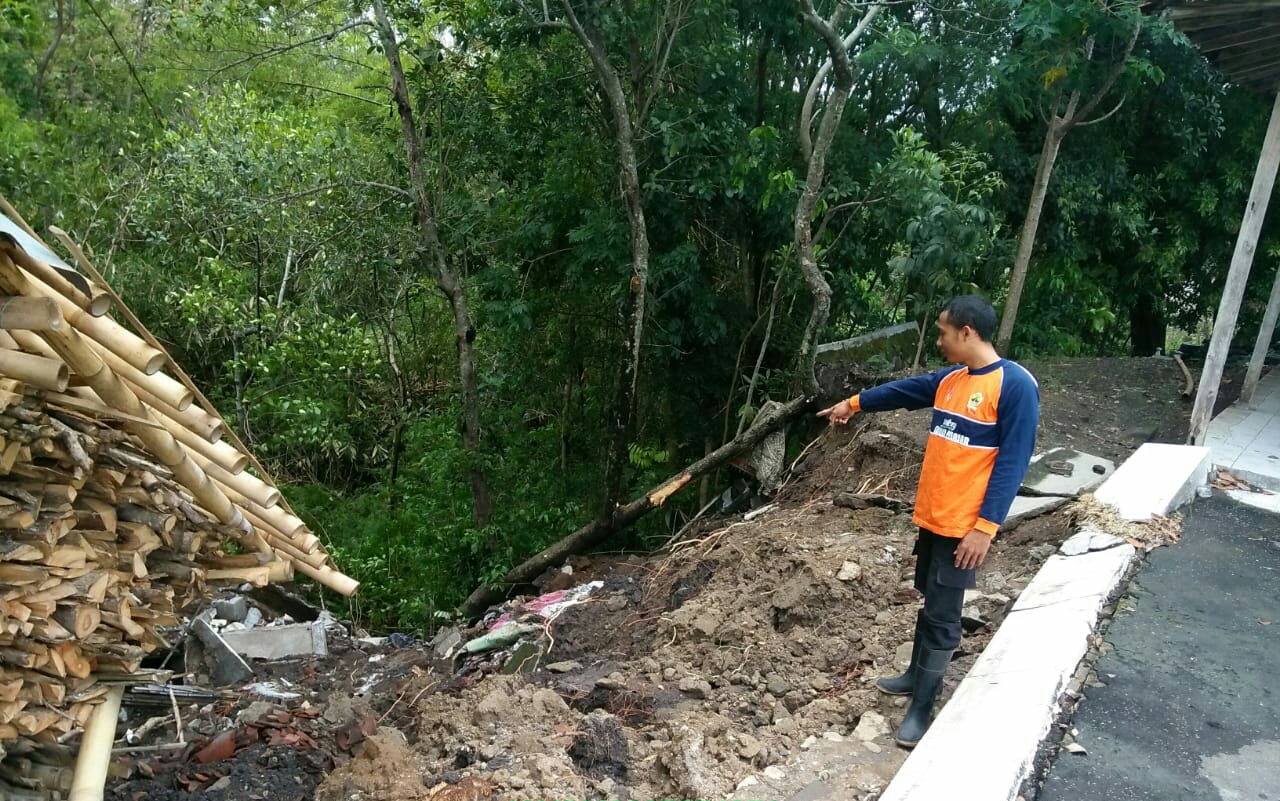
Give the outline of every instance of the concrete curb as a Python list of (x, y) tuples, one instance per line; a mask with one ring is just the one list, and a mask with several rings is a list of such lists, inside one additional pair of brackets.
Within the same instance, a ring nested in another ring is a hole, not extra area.
[[(964, 680), (881, 797), (880, 801), (1013, 801), (1032, 769), (1038, 748), (1059, 713), (1059, 698), (1086, 652), (1101, 610), (1122, 580), (1135, 554), (1133, 546), (1108, 534), (1085, 528), (1076, 533), (1037, 573)], [(1096, 492), (1095, 497), (1115, 499), (1127, 519), (1144, 519), (1169, 513), (1194, 495), (1195, 488), (1207, 481), (1210, 461), (1208, 448), (1145, 444)]]

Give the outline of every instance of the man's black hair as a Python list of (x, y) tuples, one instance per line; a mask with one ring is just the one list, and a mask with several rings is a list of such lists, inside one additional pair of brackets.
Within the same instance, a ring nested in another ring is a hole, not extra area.
[(944, 307), (949, 323), (957, 328), (968, 326), (985, 342), (990, 342), (996, 328), (997, 322), (996, 312), (990, 302), (978, 295), (953, 296)]

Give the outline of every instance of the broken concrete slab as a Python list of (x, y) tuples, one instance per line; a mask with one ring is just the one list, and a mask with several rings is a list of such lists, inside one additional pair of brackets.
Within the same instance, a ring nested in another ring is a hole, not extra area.
[(1068, 502), (1071, 498), (1061, 497), (1039, 497), (1016, 496), (1001, 528), (1008, 529), (1026, 520), (1054, 511)]
[(839, 362), (856, 362), (878, 356), (890, 363), (894, 369), (910, 364), (914, 357), (919, 337), (919, 326), (915, 321), (885, 328), (860, 336), (839, 341), (821, 344), (816, 349), (818, 363)]
[(1055, 448), (1034, 457), (1020, 491), (1026, 493), (1015, 497), (1002, 527), (1011, 528), (1026, 520), (1055, 511), (1074, 497), (1098, 487), (1116, 471), (1112, 461), (1086, 453), (1066, 448)]
[(1071, 449), (1059, 447), (1033, 457), (1022, 487), (1029, 495), (1076, 496), (1100, 485), (1117, 470), (1113, 461)]
[(499, 671), (500, 674), (507, 675), (531, 673), (538, 667), (542, 656), (542, 649), (538, 643), (526, 642), (514, 649), (512, 653)]
[(440, 630), (432, 640), (430, 644), (435, 656), (440, 659), (450, 659), (464, 643), (464, 638), (457, 627), (450, 627)]
[(239, 654), (208, 623), (203, 617), (197, 617), (192, 624), (192, 631), (203, 647), (212, 664), (211, 679), (220, 686), (228, 686), (241, 684), (254, 679), (254, 672)]
[(328, 654), (327, 636), (323, 619), (309, 622), (279, 626), (259, 627), (249, 630), (228, 631), (223, 634), (224, 642), (237, 653), (247, 658), (271, 660), (296, 656)]
[(1116, 507), (1121, 517), (1130, 521), (1148, 521), (1154, 516), (1167, 515), (1190, 500), (1198, 487), (1207, 483), (1212, 462), (1210, 449), (1206, 447), (1148, 443), (1143, 445), (1109, 478), (1094, 493), (1098, 500)]
[(1059, 552), (1066, 556), (1074, 556), (1094, 551), (1104, 550), (1124, 544), (1124, 540), (1114, 535), (1092, 528), (1085, 527), (1078, 531), (1060, 546)]

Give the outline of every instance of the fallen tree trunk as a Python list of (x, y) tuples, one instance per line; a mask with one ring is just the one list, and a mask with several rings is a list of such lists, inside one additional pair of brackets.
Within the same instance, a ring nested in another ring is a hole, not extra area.
[[(611, 535), (626, 528), (648, 512), (663, 505), (666, 501), (703, 475), (719, 468), (735, 456), (758, 443), (809, 405), (809, 398), (802, 396), (787, 402), (772, 413), (757, 419), (745, 432), (640, 497), (625, 505), (616, 507), (608, 518), (597, 519), (515, 567), (504, 576), (502, 586), (508, 589), (530, 582), (550, 567), (559, 564), (570, 555), (582, 553), (599, 544)], [(469, 618), (478, 616), (490, 605), (501, 600), (506, 591), (486, 586), (476, 588), (461, 606), (460, 611)]]

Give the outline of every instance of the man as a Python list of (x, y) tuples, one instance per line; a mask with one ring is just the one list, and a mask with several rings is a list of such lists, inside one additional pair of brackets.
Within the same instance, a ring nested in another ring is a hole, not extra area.
[(845, 424), (854, 413), (934, 407), (918, 488), (913, 521), (920, 529), (914, 552), (917, 556), (915, 586), (924, 596), (923, 608), (918, 612), (911, 663), (903, 675), (877, 680), (877, 689), (889, 694), (913, 696), (895, 739), (903, 747), (914, 748), (928, 727), (944, 673), (961, 638), (961, 613), (965, 589), (977, 587), (975, 577), (1027, 471), (1034, 445), (1039, 415), (1038, 382), (1025, 368), (998, 355), (990, 341), (997, 322), (994, 308), (980, 296), (962, 296), (951, 299), (939, 316), (937, 346), (946, 360), (959, 365), (881, 385), (818, 412), (834, 425)]

